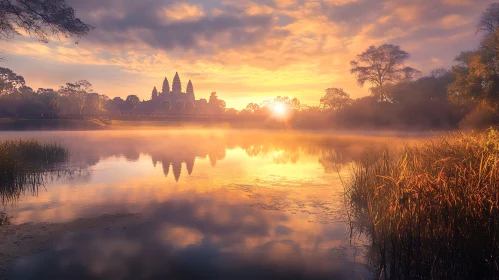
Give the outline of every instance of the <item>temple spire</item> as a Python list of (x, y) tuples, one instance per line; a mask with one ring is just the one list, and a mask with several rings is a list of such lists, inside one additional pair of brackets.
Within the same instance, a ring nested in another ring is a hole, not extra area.
[(165, 77), (162, 88), (162, 95), (166, 96), (169, 95), (170, 91), (170, 86), (168, 81), (166, 77)]
[(180, 95), (182, 92), (180, 77), (179, 76), (177, 71), (173, 80), (172, 89), (172, 94), (176, 95)]
[(187, 96), (187, 100), (190, 102), (194, 102), (195, 98), (194, 90), (193, 85), (191, 81), (192, 80), (189, 80), (186, 91)]
[(156, 88), (157, 87), (154, 87), (152, 92), (151, 99), (152, 100), (156, 100), (158, 96), (158, 92)]

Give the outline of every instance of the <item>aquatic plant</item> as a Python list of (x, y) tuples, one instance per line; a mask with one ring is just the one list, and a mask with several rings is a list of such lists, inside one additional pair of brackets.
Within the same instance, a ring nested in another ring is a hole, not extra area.
[(482, 133), (451, 133), (412, 146), (406, 145), (397, 153), (386, 150), (382, 152), (373, 152), (367, 155), (353, 167), (351, 180), (346, 187), (347, 200), (349, 204), (352, 232), (364, 234), (371, 239), (373, 254), (370, 258), (372, 264), (377, 267), (381, 279), (496, 279), (499, 275), (499, 132), (492, 130)]
[(0, 195), (3, 205), (16, 200), (24, 193), (29, 192), (33, 194), (37, 193), (39, 186), (43, 185), (48, 173), (57, 173), (59, 166), (67, 161), (69, 157), (69, 152), (57, 143), (40, 143), (34, 140), (17, 140), (15, 141), (6, 141), (0, 144)]

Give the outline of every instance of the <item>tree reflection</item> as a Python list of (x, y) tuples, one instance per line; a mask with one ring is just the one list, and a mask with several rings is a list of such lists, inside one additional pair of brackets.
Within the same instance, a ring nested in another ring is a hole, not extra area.
[[(196, 159), (208, 159), (212, 166), (216, 166), (217, 162), (225, 159), (227, 150), (242, 149), (249, 157), (261, 157), (266, 158), (277, 164), (295, 164), (304, 157), (317, 159), (326, 173), (333, 173), (344, 167), (351, 162), (359, 160), (365, 151), (384, 147), (387, 142), (394, 140), (387, 137), (371, 137), (317, 134), (236, 131), (143, 131), (136, 133), (117, 131), (108, 131), (100, 133), (69, 133), (61, 138), (71, 152), (71, 165), (83, 168), (94, 166), (102, 160), (112, 157), (123, 157), (132, 162), (136, 162), (140, 160), (141, 155), (151, 156), (154, 167), (161, 163), (165, 177), (173, 176), (177, 182), (184, 175), (183, 168), (188, 171), (184, 174), (191, 175), (194, 171)], [(53, 141), (53, 136), (39, 134), (38, 138)]]

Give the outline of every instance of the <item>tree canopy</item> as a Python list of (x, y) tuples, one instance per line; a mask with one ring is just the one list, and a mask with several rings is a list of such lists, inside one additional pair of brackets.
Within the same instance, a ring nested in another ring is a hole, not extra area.
[(24, 30), (25, 32), (43, 42), (48, 42), (52, 36), (63, 37), (79, 38), (85, 35), (93, 28), (76, 17), (74, 9), (63, 0), (0, 0), (0, 39), (10, 39), (20, 34), (19, 29)]
[(387, 97), (384, 91), (384, 87), (386, 84), (395, 83), (405, 80), (411, 80), (421, 75), (421, 72), (413, 68), (405, 66), (405, 61), (411, 56), (406, 52), (401, 50), (399, 46), (389, 44), (385, 44), (378, 47), (372, 46), (362, 53), (357, 56), (357, 60), (351, 61), (351, 73), (357, 76), (357, 81), (359, 85), (363, 86), (367, 83), (371, 84), (374, 87), (379, 87), (381, 90), (378, 97), (380, 101), (388, 101)]
[(489, 7), (482, 14), (480, 18), (479, 24), (477, 26), (477, 33), (482, 32), (488, 34), (494, 33), (495, 31), (499, 26), (499, 3), (493, 3), (489, 5)]
[(330, 88), (326, 89), (326, 95), (320, 99), (320, 103), (323, 109), (328, 110), (339, 110), (352, 103), (352, 99), (351, 99), (349, 94), (348, 94), (341, 88)]
[(499, 29), (495, 29), (497, 30), (493, 33), (482, 42), (478, 50), (474, 51), (462, 52), (456, 59), (457, 64), (452, 68), (455, 75), (455, 80), (448, 88), (451, 97), (455, 102), (462, 103), (476, 102), (496, 110), (499, 103)]

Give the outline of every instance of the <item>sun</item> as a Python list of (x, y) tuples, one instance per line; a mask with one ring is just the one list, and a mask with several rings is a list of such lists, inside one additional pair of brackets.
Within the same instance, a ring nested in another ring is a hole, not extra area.
[(285, 105), (281, 103), (277, 103), (273, 106), (272, 110), (274, 114), (274, 115), (278, 116), (283, 117), (286, 115), (287, 111), (287, 109)]

